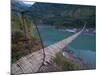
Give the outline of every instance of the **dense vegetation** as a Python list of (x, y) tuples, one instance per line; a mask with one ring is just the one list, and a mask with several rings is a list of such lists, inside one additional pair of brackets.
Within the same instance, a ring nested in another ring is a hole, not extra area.
[(63, 4), (47, 3), (41, 3), (37, 2), (31, 7), (30, 8), (31, 12), (30, 14), (34, 20), (35, 20), (37, 24), (50, 24), (55, 26), (59, 26), (62, 27), (60, 26), (71, 27), (82, 27), (84, 24), (85, 21), (87, 23), (87, 27), (90, 28), (95, 28), (95, 14), (96, 16), (95, 12), (96, 8), (95, 6), (87, 6), (75, 5)]
[(81, 70), (82, 69), (81, 66), (77, 63), (75, 63), (69, 59), (65, 58), (62, 54), (63, 53), (57, 53), (55, 58), (53, 60), (55, 64), (56, 64), (58, 69), (60, 70), (58, 71), (68, 71), (77, 70)]
[(23, 14), (23, 17), (21, 13), (16, 13), (16, 15), (12, 15), (11, 18), (11, 27), (12, 31), (11, 29), (12, 36), (11, 34), (12, 39), (12, 43), (11, 41), (12, 47), (11, 46), (12, 50), (12, 62), (14, 62), (23, 56), (24, 56), (30, 53), (40, 49), (42, 48), (41, 45), (41, 44), (39, 40), (39, 36), (34, 34), (36, 31), (37, 33), (35, 26), (32, 22), (28, 17), (30, 16)]

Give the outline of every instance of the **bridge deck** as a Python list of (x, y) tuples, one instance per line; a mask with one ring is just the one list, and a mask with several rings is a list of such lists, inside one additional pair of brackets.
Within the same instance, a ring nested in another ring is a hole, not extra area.
[[(26, 73), (34, 73), (38, 71), (39, 67), (40, 67), (42, 62), (43, 62), (43, 50), (41, 49), (36, 52), (34, 52), (26, 56), (19, 59), (16, 63), (12, 64), (11, 70), (12, 72), (12, 74), (16, 75)], [(45, 52), (45, 64), (44, 62), (45, 66), (47, 63), (46, 62), (50, 62), (53, 57), (55, 57), (55, 54), (59, 52), (60, 51), (70, 43), (76, 38), (79, 36), (77, 35), (80, 35), (84, 29), (84, 26), (83, 29), (80, 31), (72, 35), (67, 38), (65, 38), (65, 39), (60, 41), (45, 48), (44, 47)]]

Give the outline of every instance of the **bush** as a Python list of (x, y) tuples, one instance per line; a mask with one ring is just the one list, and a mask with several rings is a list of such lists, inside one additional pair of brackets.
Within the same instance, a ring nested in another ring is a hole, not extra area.
[(61, 53), (57, 53), (55, 58), (53, 60), (55, 64), (56, 64), (60, 71), (66, 71), (77, 70), (81, 69), (79, 64), (74, 63), (70, 60), (64, 57)]

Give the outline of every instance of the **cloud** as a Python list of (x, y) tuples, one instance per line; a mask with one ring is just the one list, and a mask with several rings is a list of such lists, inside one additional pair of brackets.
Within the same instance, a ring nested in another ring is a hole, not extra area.
[(33, 5), (35, 2), (30, 1), (32, 2), (24, 1), (22, 2), (29, 5)]

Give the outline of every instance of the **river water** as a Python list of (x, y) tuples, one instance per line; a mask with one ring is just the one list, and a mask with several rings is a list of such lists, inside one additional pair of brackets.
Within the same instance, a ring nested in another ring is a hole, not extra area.
[[(96, 65), (95, 67), (96, 63), (96, 37), (97, 36), (93, 35), (82, 34), (71, 43), (67, 46), (68, 48), (74, 52), (77, 56), (78, 57), (82, 58), (87, 65), (88, 65), (89, 69), (95, 69)], [(38, 26), (39, 31), (44, 45), (47, 46), (48, 46), (57, 42), (64, 39), (73, 34), (75, 34), (67, 31), (56, 29), (54, 27), (48, 26)]]

